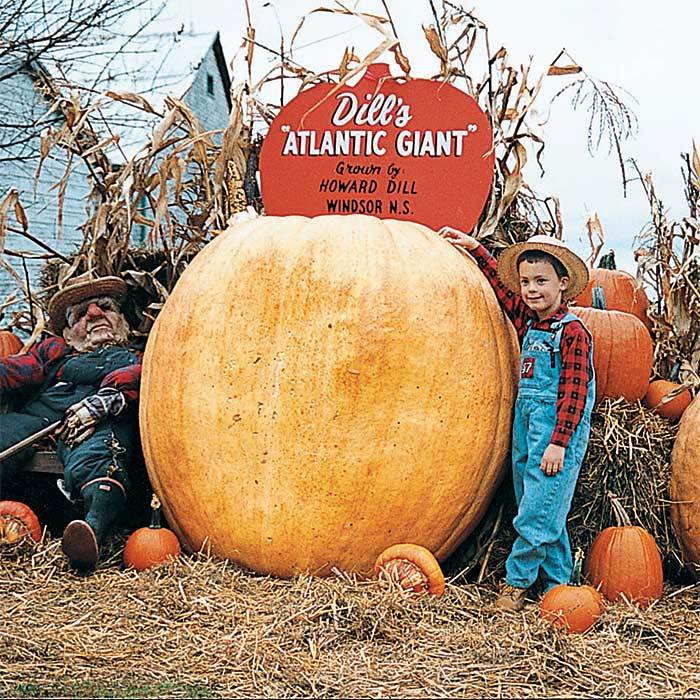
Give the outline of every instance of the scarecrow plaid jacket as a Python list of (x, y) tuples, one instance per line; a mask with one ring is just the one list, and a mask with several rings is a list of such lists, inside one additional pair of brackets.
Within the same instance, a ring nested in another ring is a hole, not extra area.
[[(0, 392), (40, 386), (56, 366), (76, 352), (61, 338), (50, 337), (36, 345), (26, 354), (10, 356), (0, 359)], [(141, 371), (141, 365), (137, 364), (124, 367), (109, 373), (102, 380), (99, 388), (108, 387), (117, 389), (123, 393), (128, 404), (138, 400)], [(61, 370), (59, 367), (56, 377), (58, 382), (61, 378)], [(135, 350), (137, 357), (142, 358), (142, 352)]]
[[(591, 351), (590, 337), (581, 322), (572, 322), (565, 325), (561, 340), (561, 358), (562, 364), (557, 396), (556, 413), (557, 418), (550, 442), (566, 448), (582, 417), (586, 401), (588, 382), (590, 378), (588, 359)], [(561, 319), (568, 311), (566, 304), (562, 304), (554, 314), (541, 322), (535, 313), (526, 305), (521, 296), (513, 292), (502, 283), (498, 275), (496, 260), (483, 245), (479, 245), (471, 254), (493, 288), (500, 304), (513, 323), (521, 345), (530, 324), (536, 329), (551, 331), (553, 322)]]

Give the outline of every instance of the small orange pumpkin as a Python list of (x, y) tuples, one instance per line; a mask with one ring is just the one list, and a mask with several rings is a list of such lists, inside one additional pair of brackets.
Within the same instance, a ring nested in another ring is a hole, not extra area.
[(674, 421), (679, 420), (685, 410), (692, 400), (692, 396), (689, 390), (686, 389), (679, 392), (672, 398), (665, 400), (668, 395), (680, 389), (681, 385), (667, 380), (659, 379), (651, 382), (644, 400), (644, 404), (660, 415)]
[(644, 609), (654, 599), (660, 598), (662, 593), (663, 577), (662, 563), (658, 548), (652, 535), (644, 528), (631, 525), (630, 519), (617, 497), (609, 493), (618, 526), (605, 528), (595, 539), (591, 547), (586, 563), (587, 577), (591, 584), (599, 589), (606, 599), (613, 602), (625, 599), (635, 603)]
[(4, 357), (16, 354), (20, 351), (23, 346), (23, 342), (13, 333), (5, 330), (6, 331), (0, 331), (0, 357)]
[(25, 504), (17, 501), (3, 500), (0, 503), (0, 544), (14, 544), (26, 537), (30, 537), (36, 542), (40, 542), (42, 531), (38, 518), (31, 508)]
[(405, 543), (393, 545), (382, 552), (377, 559), (374, 566), (375, 573), (379, 576), (383, 573), (400, 584), (402, 588), (417, 593), (427, 592), (437, 597), (444, 593), (445, 585), (444, 577), (439, 564), (432, 553), (425, 547), (418, 545)]
[(583, 552), (580, 548), (576, 553), (572, 575), (570, 584), (564, 584), (556, 586), (548, 591), (543, 597), (540, 606), (540, 616), (544, 619), (549, 621), (556, 627), (565, 630), (569, 633), (582, 633), (588, 630), (596, 621), (603, 611), (604, 601), (599, 591), (589, 585), (581, 585), (581, 571), (583, 560)]
[(126, 543), (123, 555), (124, 564), (136, 570), (141, 571), (177, 558), (181, 551), (180, 543), (176, 535), (170, 530), (161, 526), (161, 503), (154, 493), (151, 502), (151, 521), (149, 526), (140, 528), (131, 534)]

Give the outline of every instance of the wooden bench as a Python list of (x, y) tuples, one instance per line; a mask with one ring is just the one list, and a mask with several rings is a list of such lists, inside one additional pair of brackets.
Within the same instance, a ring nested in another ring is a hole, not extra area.
[(56, 453), (52, 451), (37, 451), (33, 458), (23, 470), (29, 472), (47, 473), (63, 475), (63, 467), (58, 458)]
[[(53, 443), (48, 438), (39, 442), (35, 447), (36, 451), (32, 459), (22, 470), (22, 472), (45, 473), (63, 475), (63, 467), (58, 458), (56, 452), (52, 448)], [(5, 413), (11, 410), (11, 403), (5, 399), (0, 398), (0, 413)], [(3, 487), (2, 472), (3, 466), (0, 462), (0, 498), (2, 498), (2, 491)]]
[[(44, 473), (62, 476), (63, 472), (63, 467), (57, 456), (55, 451), (43, 449), (39, 449), (35, 454), (32, 459), (21, 471), (21, 473)], [(5, 486), (2, 473), (3, 466), (0, 462), (0, 499), (2, 499)]]

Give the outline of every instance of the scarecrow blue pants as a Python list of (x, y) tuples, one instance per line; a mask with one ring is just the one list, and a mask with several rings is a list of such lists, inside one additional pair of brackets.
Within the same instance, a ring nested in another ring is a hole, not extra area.
[(587, 413), (583, 416), (566, 449), (563, 470), (552, 476), (547, 476), (540, 468), (541, 458), (550, 441), (556, 418), (556, 403), (554, 399), (532, 396), (518, 396), (515, 409), (512, 449), (513, 484), (518, 511), (513, 523), (517, 536), (506, 564), (506, 579), (509, 584), (521, 588), (529, 588), (540, 577), (544, 592), (556, 585), (569, 582), (572, 570), (572, 557), (566, 522), (582, 461), (587, 447), (591, 421)]
[[(108, 476), (121, 483), (128, 492), (129, 486), (128, 465), (135, 459), (138, 440), (136, 420), (134, 415), (127, 420), (106, 419), (97, 425), (94, 434), (83, 442), (71, 448), (59, 440), (57, 444), (57, 452), (59, 459), (64, 466), (64, 479), (66, 487), (74, 498), (79, 498), (81, 486), (91, 480)], [(47, 426), (52, 422), (61, 418), (63, 414), (46, 411), (43, 416), (18, 413), (9, 413), (0, 415), (0, 451), (9, 447)], [(31, 458), (34, 452), (33, 447), (29, 447), (7, 460), (2, 466), (4, 474), (11, 478), (15, 471)]]
[[(68, 407), (97, 391), (103, 378), (117, 369), (137, 364), (138, 354), (127, 348), (107, 345), (92, 351), (72, 354), (62, 365), (60, 379), (56, 370), (45, 379), (45, 384), (30, 396), (15, 412), (0, 415), (0, 450), (15, 444), (55, 421), (63, 418)], [(116, 419), (107, 418), (97, 425), (93, 434), (82, 443), (71, 448), (59, 440), (57, 446), (57, 454), (64, 467), (64, 482), (72, 497), (79, 498), (81, 486), (94, 479), (110, 477), (122, 484), (127, 492), (129, 488), (128, 466), (138, 453), (138, 435), (137, 414), (135, 408)], [(30, 446), (3, 464), (3, 471), (10, 476), (32, 457), (34, 450)]]

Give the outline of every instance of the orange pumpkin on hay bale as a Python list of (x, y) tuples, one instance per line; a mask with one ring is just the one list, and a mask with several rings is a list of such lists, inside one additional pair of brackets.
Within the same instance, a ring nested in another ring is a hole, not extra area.
[(599, 589), (606, 599), (613, 602), (626, 600), (646, 609), (651, 601), (661, 597), (663, 584), (662, 562), (656, 542), (653, 537), (645, 528), (631, 524), (630, 519), (616, 495), (609, 494), (618, 526), (608, 527), (601, 531), (592, 544), (586, 562), (587, 577), (593, 586)]
[[(679, 420), (692, 400), (692, 396), (689, 390), (685, 389), (677, 393), (681, 388), (681, 385), (667, 380), (659, 379), (651, 382), (644, 399), (644, 404), (660, 415), (674, 421)], [(669, 396), (675, 393), (672, 397)]]
[(574, 302), (577, 306), (590, 308), (594, 306), (595, 299), (600, 298), (603, 307), (612, 311), (619, 311), (631, 314), (643, 322), (647, 330), (651, 331), (652, 325), (647, 313), (649, 301), (642, 284), (630, 274), (624, 271), (616, 269), (614, 253), (612, 251), (601, 258), (599, 267), (591, 269), (589, 282), (581, 293), (575, 298)]
[(631, 403), (643, 398), (647, 394), (653, 363), (653, 342), (644, 324), (633, 315), (619, 311), (610, 311), (598, 308), (572, 307), (570, 311), (581, 319), (591, 334), (593, 342), (593, 361), (596, 378), (596, 404), (604, 398), (617, 398), (621, 396)]

